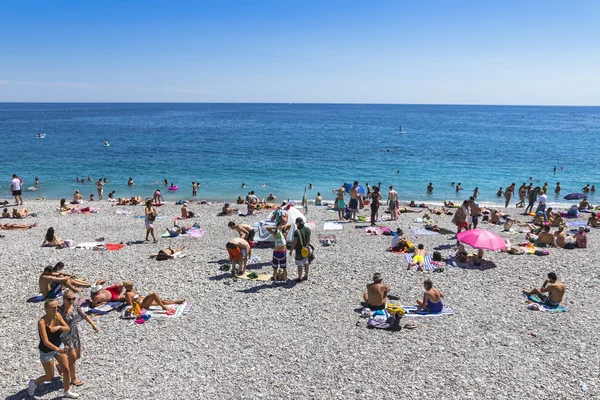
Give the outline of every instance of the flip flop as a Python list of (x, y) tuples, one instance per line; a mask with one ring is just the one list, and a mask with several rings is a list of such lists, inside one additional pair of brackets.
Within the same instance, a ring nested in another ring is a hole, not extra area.
[(170, 309), (165, 313), (168, 315), (174, 315), (176, 312), (176, 310), (172, 308)]
[(416, 324), (412, 323), (408, 323), (403, 326), (404, 329), (408, 329), (410, 330), (418, 328), (418, 326)]
[(73, 385), (78, 387), (84, 385), (85, 383), (86, 382), (80, 380), (77, 382), (71, 382), (71, 385)]

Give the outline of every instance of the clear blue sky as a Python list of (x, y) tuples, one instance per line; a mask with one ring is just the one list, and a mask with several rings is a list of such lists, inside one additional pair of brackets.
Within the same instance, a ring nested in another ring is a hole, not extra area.
[(455, 0), (335, 1), (325, 0), (223, 1), (33, 1), (0, 1), (0, 101), (217, 102), (282, 102), (532, 104), (600, 105), (600, 1)]

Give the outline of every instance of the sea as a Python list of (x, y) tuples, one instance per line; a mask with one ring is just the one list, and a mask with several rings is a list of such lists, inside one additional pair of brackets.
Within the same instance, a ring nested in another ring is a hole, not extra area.
[[(436, 203), (466, 199), (477, 186), (481, 203), (501, 203), (495, 192), (512, 183), (542, 185), (547, 181), (550, 202), (561, 203), (563, 195), (580, 191), (587, 184), (600, 185), (600, 165), (597, 145), (600, 139), (600, 107), (491, 106), (465, 105), (287, 104), (228, 104), (36, 103), (0, 103), (0, 199), (10, 198), (10, 182), (13, 172), (22, 178), (25, 198), (70, 199), (76, 189), (86, 197), (96, 193), (94, 182), (86, 179), (106, 178), (105, 195), (115, 190), (115, 197), (150, 196), (158, 187), (167, 200), (192, 199), (191, 181), (201, 182), (197, 200), (232, 201), (252, 190), (261, 197), (273, 193), (278, 200), (301, 199), (306, 189), (308, 199), (313, 200), (319, 191), (325, 200), (334, 198), (332, 190), (356, 180), (362, 185), (381, 185), (385, 200), (389, 185), (394, 185), (402, 200)], [(553, 193), (557, 181), (561, 183), (562, 191), (558, 197)], [(163, 180), (178, 186), (178, 191), (169, 191)], [(595, 204), (600, 194), (590, 194), (590, 203)], [(457, 194), (453, 183), (460, 183), (464, 190)], [(432, 194), (426, 191), (429, 181), (435, 186)], [(41, 184), (38, 190), (33, 189), (36, 176)], [(131, 176), (136, 185), (126, 185)], [(77, 178), (85, 178), (85, 183), (76, 182)]]

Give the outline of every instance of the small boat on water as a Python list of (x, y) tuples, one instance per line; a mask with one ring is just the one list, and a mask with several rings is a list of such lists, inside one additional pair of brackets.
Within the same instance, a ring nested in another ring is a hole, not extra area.
[(36, 136), (36, 138), (45, 138), (46, 135), (44, 134), (38, 133)]

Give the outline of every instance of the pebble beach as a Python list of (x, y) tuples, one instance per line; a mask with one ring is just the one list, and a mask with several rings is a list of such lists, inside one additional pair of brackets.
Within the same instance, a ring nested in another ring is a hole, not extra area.
[[(92, 317), (102, 330), (97, 334), (83, 321), (83, 357), (77, 362), (79, 376), (86, 384), (75, 389), (84, 399), (332, 399), (377, 398), (439, 399), (496, 398), (571, 399), (600, 397), (599, 311), (596, 304), (600, 287), (600, 229), (588, 233), (588, 249), (550, 249), (550, 256), (516, 255), (485, 251), (486, 269), (445, 268), (442, 273), (407, 271), (405, 256), (387, 252), (391, 237), (365, 235), (366, 223), (343, 223), (343, 230), (324, 231), (323, 223), (337, 220), (337, 213), (310, 204), (307, 219), (316, 223), (312, 235), (316, 258), (307, 281), (281, 284), (233, 278), (219, 268), (228, 261), (224, 243), (237, 235), (226, 226), (229, 221), (252, 223), (266, 219), (267, 210), (253, 216), (218, 217), (222, 203), (189, 205), (196, 216), (185, 224), (197, 222), (206, 233), (202, 238), (159, 238), (158, 244), (144, 241), (145, 233), (142, 206), (117, 206), (106, 201), (86, 203), (98, 211), (88, 215), (61, 215), (56, 212), (58, 201), (26, 201), (25, 206), (39, 216), (1, 222), (37, 223), (37, 227), (26, 231), (1, 231), (0, 266), (5, 276), (0, 282), (0, 347), (4, 372), (0, 377), (0, 393), (12, 400), (29, 398), (26, 391), (28, 381), (43, 374), (38, 354), (37, 320), (43, 315), (42, 303), (26, 303), (26, 299), (38, 293), (38, 278), (45, 266), (65, 262), (65, 271), (92, 281), (105, 278), (110, 283), (132, 280), (138, 293), (156, 292), (165, 299), (184, 299), (193, 305), (183, 318), (153, 318), (141, 326), (120, 318), (118, 312)], [(374, 272), (380, 272), (400, 305), (413, 305), (423, 292), (422, 280), (429, 278), (445, 296), (445, 303), (453, 309), (454, 315), (432, 318), (409, 318), (418, 328), (393, 332), (368, 329), (360, 313), (362, 295)], [(552, 270), (567, 287), (564, 305), (569, 312), (555, 313), (529, 310), (521, 291), (539, 287)], [(423, 214), (402, 214), (396, 222), (380, 212), (384, 220), (378, 223), (394, 231), (400, 226), (411, 241), (424, 244), (429, 255), (436, 246), (457, 244), (454, 233), (414, 237), (410, 228), (423, 226), (413, 220)], [(59, 237), (81, 244), (103, 237), (107, 243), (132, 243), (119, 251), (40, 248), (48, 227), (53, 227)], [(180, 206), (170, 202), (159, 208), (160, 219), (155, 222), (158, 237), (180, 213)], [(249, 262), (248, 270), (271, 274), (271, 248), (255, 248), (252, 254), (261, 260)], [(185, 245), (185, 257), (161, 262), (148, 258), (162, 248)], [(62, 381), (56, 376), (53, 382), (40, 385), (35, 397), (50, 400), (62, 392)], [(525, 242), (525, 233), (509, 234), (501, 231), (502, 227), (483, 223), (479, 226), (509, 238), (513, 244)], [(318, 242), (318, 233), (336, 234), (338, 244), (324, 248)], [(456, 232), (450, 216), (434, 216), (439, 226)], [(530, 220), (512, 205), (506, 212), (522, 221)], [(293, 260), (288, 257), (289, 277), (297, 276)], [(441, 251), (443, 258), (455, 251), (450, 247)], [(359, 215), (368, 215), (368, 206)], [(90, 297), (88, 288), (81, 295)]]

